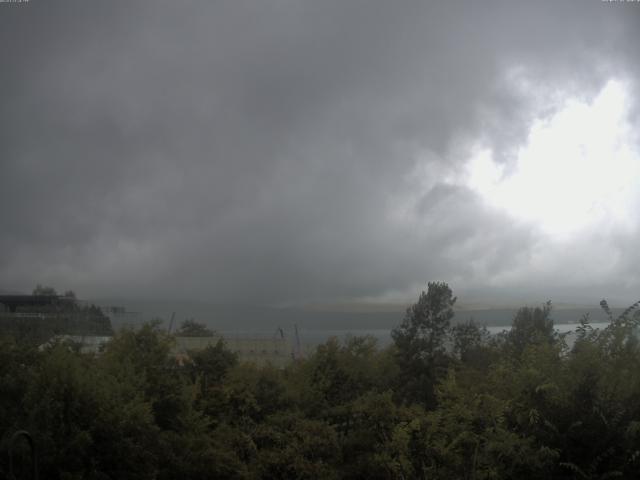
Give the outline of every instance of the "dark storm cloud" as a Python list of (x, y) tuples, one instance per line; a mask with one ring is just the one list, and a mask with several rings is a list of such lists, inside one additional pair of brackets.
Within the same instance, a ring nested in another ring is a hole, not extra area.
[(506, 275), (527, 286), (527, 270), (540, 235), (485, 206), (470, 189), (443, 180), (460, 172), (475, 141), (493, 147), (499, 161), (509, 164), (535, 116), (553, 107), (528, 94), (528, 85), (589, 96), (611, 76), (622, 75), (636, 81), (639, 7), (591, 2), (453, 3), (344, 1), (201, 2), (32, 2), (0, 5), (1, 72), (0, 189), (0, 289), (27, 289), (37, 281), (76, 288), (86, 295), (159, 295), (273, 302), (373, 296), (406, 289), (430, 279), (444, 278), (464, 287), (487, 284)]

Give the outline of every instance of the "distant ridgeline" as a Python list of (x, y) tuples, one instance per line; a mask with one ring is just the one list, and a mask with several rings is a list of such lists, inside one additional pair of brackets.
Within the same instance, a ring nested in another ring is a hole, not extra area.
[(42, 343), (55, 335), (67, 334), (72, 335), (112, 335), (113, 331), (109, 318), (97, 307), (93, 305), (85, 305), (72, 296), (48, 295), (0, 295), (0, 336), (10, 336), (18, 340), (36, 344)]

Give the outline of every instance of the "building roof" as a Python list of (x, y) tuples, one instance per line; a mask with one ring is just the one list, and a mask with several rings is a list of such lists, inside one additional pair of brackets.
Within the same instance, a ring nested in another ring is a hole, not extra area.
[(102, 349), (112, 338), (112, 336), (75, 335), (56, 335), (48, 341), (40, 346), (39, 349), (42, 350), (58, 343), (70, 343), (80, 345), (80, 353), (87, 353), (96, 354), (101, 353)]
[(18, 306), (36, 306), (49, 305), (64, 302), (75, 302), (74, 298), (56, 295), (30, 295), (11, 294), (7, 295), (0, 295), (0, 303), (13, 312)]

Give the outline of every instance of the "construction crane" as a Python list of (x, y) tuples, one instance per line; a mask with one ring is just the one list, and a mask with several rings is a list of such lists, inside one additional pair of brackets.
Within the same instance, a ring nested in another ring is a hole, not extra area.
[(302, 352), (300, 338), (297, 324), (294, 324), (295, 341), (294, 348), (293, 356), (294, 360), (302, 360)]
[(173, 327), (176, 312), (172, 312), (167, 331), (168, 334), (171, 334)]
[(278, 326), (275, 331), (274, 336), (275, 337), (279, 336), (282, 340), (285, 337), (283, 329), (279, 326)]

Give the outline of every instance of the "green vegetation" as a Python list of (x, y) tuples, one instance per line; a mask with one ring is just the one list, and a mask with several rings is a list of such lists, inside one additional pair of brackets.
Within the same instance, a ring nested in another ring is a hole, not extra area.
[[(381, 350), (369, 336), (328, 340), (311, 357), (282, 370), (239, 363), (221, 342), (191, 356), (191, 360), (179, 363), (169, 355), (173, 338), (153, 324), (118, 333), (100, 356), (87, 356), (59, 344), (40, 352), (9, 337), (0, 342), (0, 433), (26, 429), (32, 432), (39, 450), (41, 479), (205, 479), (218, 478), (267, 479), (531, 479), (564, 478), (569, 479), (636, 478), (640, 467), (640, 345), (633, 332), (640, 319), (632, 306), (603, 331), (595, 330), (583, 319), (572, 347), (554, 332), (550, 305), (519, 310), (510, 333), (492, 337), (472, 322), (450, 326), (455, 298), (446, 284), (432, 282), (393, 333), (394, 345)], [(0, 462), (0, 479), (7, 468), (5, 455)]]
[(176, 336), (195, 337), (210, 337), (215, 335), (215, 332), (206, 327), (204, 324), (198, 322), (191, 318), (183, 321), (179, 329), (175, 334)]
[(32, 295), (37, 296), (50, 296), (54, 297), (58, 295), (56, 290), (52, 287), (48, 286), (44, 286), (40, 284), (37, 284), (32, 293)]

